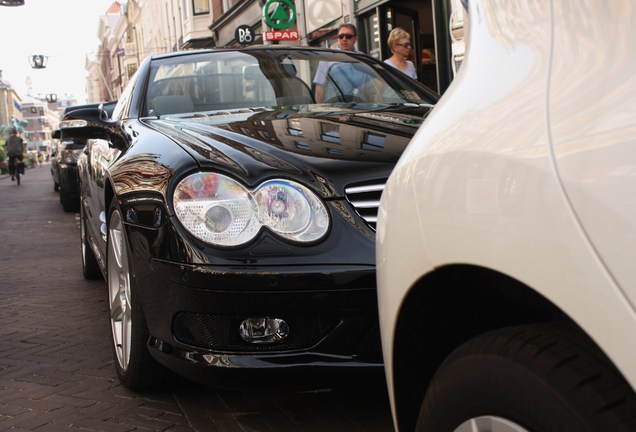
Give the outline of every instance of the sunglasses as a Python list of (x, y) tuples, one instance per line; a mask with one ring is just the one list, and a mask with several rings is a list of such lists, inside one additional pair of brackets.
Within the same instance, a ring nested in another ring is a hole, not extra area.
[(351, 39), (356, 36), (352, 34), (339, 34), (338, 37), (340, 39), (347, 39), (347, 40)]
[(395, 45), (401, 46), (408, 49), (412, 48), (412, 44), (407, 42), (408, 43), (404, 43), (402, 44), (396, 43)]

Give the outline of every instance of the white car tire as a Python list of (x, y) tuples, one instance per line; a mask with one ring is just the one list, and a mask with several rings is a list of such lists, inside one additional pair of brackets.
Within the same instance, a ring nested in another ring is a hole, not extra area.
[(626, 432), (636, 430), (636, 395), (618, 372), (595, 346), (577, 331), (561, 324), (543, 323), (502, 329), (477, 336), (460, 346), (443, 362), (427, 390), (420, 413), (416, 430), (430, 432), (485, 432), (495, 430), (507, 432), (587, 432)]

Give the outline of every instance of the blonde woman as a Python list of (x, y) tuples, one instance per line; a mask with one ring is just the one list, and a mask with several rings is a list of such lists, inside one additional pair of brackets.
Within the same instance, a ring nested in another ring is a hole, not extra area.
[(408, 32), (398, 26), (391, 31), (387, 43), (393, 55), (384, 62), (396, 68), (412, 78), (417, 79), (417, 73), (414, 65), (408, 58), (411, 52), (412, 47), (411, 38)]

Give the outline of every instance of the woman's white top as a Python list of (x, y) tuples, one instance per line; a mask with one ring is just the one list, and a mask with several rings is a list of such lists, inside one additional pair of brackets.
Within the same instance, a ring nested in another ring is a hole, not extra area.
[(404, 71), (398, 68), (397, 65), (393, 64), (390, 60), (391, 59), (386, 59), (384, 62), (388, 64), (401, 71), (412, 78), (417, 79), (417, 75), (416, 70), (414, 65), (411, 61), (407, 60), (406, 63), (407, 63), (407, 67), (406, 71)]

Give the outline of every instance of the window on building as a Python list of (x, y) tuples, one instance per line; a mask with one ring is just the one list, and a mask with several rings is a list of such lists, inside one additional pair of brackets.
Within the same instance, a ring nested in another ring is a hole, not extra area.
[(304, 135), (300, 125), (300, 120), (298, 119), (289, 119), (287, 120), (288, 130), (288, 134), (294, 136), (303, 137)]
[(193, 15), (209, 14), (210, 10), (210, 7), (209, 0), (192, 0), (193, 8)]
[(253, 137), (254, 135), (251, 129), (243, 127), (240, 128), (243, 134), (250, 137)]
[[(224, 12), (229, 10), (231, 8), (236, 4), (237, 4), (239, 0), (223, 0), (223, 10)], [(263, 3), (265, 3), (264, 1)]]
[(298, 149), (308, 151), (312, 151), (311, 147), (307, 142), (299, 141), (295, 141), (295, 145)]
[[(379, 59), (381, 57), (380, 42), (380, 27), (378, 13), (374, 12), (361, 17), (360, 22), (359, 35), (358, 40), (359, 48), (371, 56)], [(387, 56), (391, 56), (389, 52)]]
[(268, 131), (263, 130), (259, 130), (258, 133), (263, 139), (270, 140), (274, 140), (274, 139)]
[(367, 132), (365, 134), (365, 138), (362, 144), (362, 149), (365, 150), (379, 152), (383, 151), (385, 146), (386, 137), (383, 135)]
[(128, 64), (127, 67), (127, 71), (128, 79), (132, 78), (133, 74), (134, 75), (138, 68), (136, 63), (134, 64)]
[(328, 142), (333, 143), (340, 144), (340, 132), (338, 124), (325, 123), (321, 123), (321, 139)]

